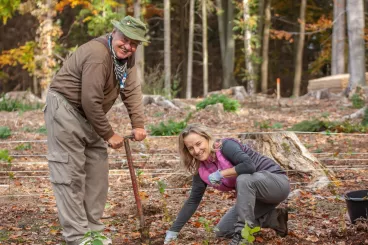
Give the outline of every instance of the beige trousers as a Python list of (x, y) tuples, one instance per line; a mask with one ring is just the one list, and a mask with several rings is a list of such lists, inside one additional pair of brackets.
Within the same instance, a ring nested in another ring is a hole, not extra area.
[(57, 205), (59, 220), (63, 229), (63, 236), (68, 244), (78, 244), (77, 241), (84, 237), (85, 233), (91, 230), (96, 231), (100, 231), (104, 229), (104, 225), (99, 221), (103, 214), (105, 204), (107, 199), (108, 185), (108, 168), (107, 147), (104, 141), (94, 130), (90, 123), (59, 94), (49, 90), (47, 97), (44, 115), (47, 131), (47, 140), (48, 152), (47, 157), (49, 165), (50, 177)]

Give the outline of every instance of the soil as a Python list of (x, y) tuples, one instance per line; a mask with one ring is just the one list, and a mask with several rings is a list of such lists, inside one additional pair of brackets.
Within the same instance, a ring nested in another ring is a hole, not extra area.
[[(335, 172), (337, 180), (321, 190), (313, 190), (306, 188), (309, 180), (306, 176), (292, 171), (288, 171), (292, 189), (296, 194), (280, 205), (289, 209), (289, 234), (284, 238), (278, 237), (272, 229), (263, 229), (256, 236), (255, 244), (337, 244), (341, 245), (354, 244), (368, 244), (368, 221), (363, 219), (351, 225), (346, 215), (347, 210), (344, 195), (347, 191), (367, 189), (368, 179), (367, 175), (368, 147), (367, 135), (357, 134), (337, 134), (321, 133), (307, 134), (297, 133), (299, 139), (321, 162)], [(0, 112), (1, 125), (10, 127), (12, 135), (0, 143), (0, 149), (7, 149), (13, 157), (11, 164), (1, 163), (0, 168), (0, 244), (64, 244), (58, 219), (56, 206), (48, 176), (48, 170), (45, 156), (47, 152), (43, 127), (43, 114), (41, 110), (20, 113), (16, 112)], [(314, 118), (330, 120), (337, 120), (356, 111), (345, 102), (338, 100), (307, 100), (300, 103), (290, 99), (284, 101), (282, 107), (272, 98), (264, 98), (259, 101), (250, 100), (243, 103), (237, 113), (209, 110), (195, 111), (195, 105), (198, 100), (182, 100), (186, 105), (179, 110), (169, 109), (150, 104), (145, 107), (148, 125), (154, 125), (170, 120), (179, 121), (186, 117), (190, 111), (194, 114), (188, 123), (201, 123), (211, 128), (216, 137), (238, 137), (243, 133), (284, 130), (303, 120)], [(146, 224), (150, 229), (151, 245), (163, 244), (165, 234), (190, 192), (191, 176), (180, 166), (177, 150), (176, 137), (149, 137), (142, 142), (130, 142), (134, 164), (137, 171)], [(140, 244), (139, 221), (124, 150), (109, 150), (110, 174), (110, 189), (103, 219), (106, 226), (105, 234), (113, 239), (114, 244)], [(209, 221), (209, 227), (214, 226), (224, 214), (228, 208), (234, 205), (235, 197), (234, 192), (222, 193), (208, 188), (199, 208), (180, 233), (177, 244), (228, 244), (230, 240), (215, 238), (200, 221), (202, 217)], [(116, 132), (122, 135), (130, 134), (129, 118), (124, 107), (116, 105), (108, 114), (108, 118)], [(159, 192), (157, 181), (162, 181), (167, 185), (163, 193)]]

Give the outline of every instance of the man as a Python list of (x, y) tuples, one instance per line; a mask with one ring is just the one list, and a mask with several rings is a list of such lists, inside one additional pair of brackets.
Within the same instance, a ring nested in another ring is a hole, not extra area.
[[(92, 40), (81, 46), (64, 62), (63, 66), (52, 81), (47, 97), (45, 111), (45, 120), (48, 133), (48, 158), (50, 173), (50, 178), (53, 188), (60, 222), (63, 228), (63, 235), (68, 245), (80, 245), (88, 242), (83, 236), (90, 231), (102, 231), (104, 227), (100, 220), (102, 216), (107, 198), (108, 186), (108, 170), (107, 143), (112, 149), (117, 149), (123, 146), (123, 138), (114, 132), (106, 117), (106, 115), (120, 94), (130, 116), (134, 140), (141, 141), (147, 136), (144, 127), (144, 114), (140, 81), (137, 78), (134, 54), (139, 44), (145, 41), (146, 27), (140, 20), (127, 16), (120, 21), (112, 21), (114, 28), (112, 33)], [(111, 239), (106, 239), (103, 244), (111, 244)]]

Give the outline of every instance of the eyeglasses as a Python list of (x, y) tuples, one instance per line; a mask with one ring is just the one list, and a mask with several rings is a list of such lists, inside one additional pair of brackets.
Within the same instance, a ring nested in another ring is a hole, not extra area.
[(141, 43), (141, 42), (134, 40), (131, 39), (125, 36), (124, 34), (120, 32), (121, 39), (125, 44), (129, 44), (132, 48), (137, 49), (138, 45), (142, 44)]

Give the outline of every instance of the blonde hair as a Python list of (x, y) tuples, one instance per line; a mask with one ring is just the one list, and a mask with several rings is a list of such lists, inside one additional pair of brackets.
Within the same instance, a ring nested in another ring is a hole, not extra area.
[(213, 154), (215, 151), (213, 147), (214, 137), (208, 132), (208, 128), (202, 125), (198, 124), (190, 124), (192, 125), (188, 125), (185, 129), (180, 132), (178, 139), (179, 151), (180, 159), (182, 163), (187, 170), (193, 174), (197, 174), (200, 162), (200, 161), (196, 160), (189, 152), (184, 142), (185, 137), (192, 133), (194, 133), (203, 137), (208, 140), (208, 146), (209, 144), (211, 154)]

